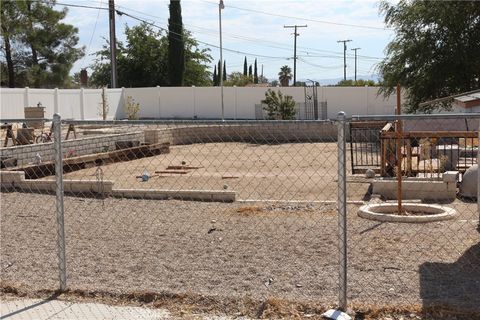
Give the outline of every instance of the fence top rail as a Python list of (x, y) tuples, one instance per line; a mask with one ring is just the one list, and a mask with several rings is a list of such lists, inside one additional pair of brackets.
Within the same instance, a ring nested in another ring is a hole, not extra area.
[(196, 124), (223, 125), (246, 124), (257, 124), (261, 123), (265, 124), (286, 123), (331, 123), (331, 120), (223, 120), (214, 120), (192, 119), (170, 119), (134, 120), (80, 120), (62, 119), (62, 123), (66, 124), (83, 125), (122, 125), (120, 124), (129, 125), (150, 125), (163, 124), (167, 125), (169, 124), (173, 125), (180, 124)]
[(353, 115), (347, 119), (350, 121), (356, 121), (379, 120), (383, 120), (392, 121), (397, 120), (434, 119), (469, 119), (476, 118), (474, 119), (480, 118), (480, 113), (452, 113), (450, 114), (413, 114), (391, 115)]

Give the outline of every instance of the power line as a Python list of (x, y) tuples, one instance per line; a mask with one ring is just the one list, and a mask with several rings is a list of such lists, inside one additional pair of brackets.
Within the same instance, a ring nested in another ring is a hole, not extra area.
[[(99, 8), (97, 15), (94, 26), (92, 34), (90, 38), (89, 44), (88, 44), (86, 52), (81, 64), (81, 68), (79, 69), (83, 69), (83, 68), (85, 61), (85, 60), (89, 53), (89, 49), (90, 50), (94, 35), (95, 35), (97, 25), (100, 13), (101, 12)], [(102, 3), (102, 1), (100, 0), (100, 6)]]
[[(328, 21), (309, 18), (298, 17), (272, 13), (254, 9), (243, 8), (229, 5), (225, 7), (227, 7), (239, 10), (258, 13), (266, 15), (279, 17), (293, 19), (319, 23), (350, 27), (380, 30), (394, 30), (387, 27), (378, 27), (362, 25), (351, 24), (335, 22)], [(211, 4), (216, 4), (216, 3), (209, 1), (202, 1)]]
[[(157, 25), (154, 23), (138, 17), (132, 15), (126, 12), (116, 9), (116, 13), (120, 15), (124, 15), (138, 21), (143, 22), (147, 24), (157, 28), (168, 33), (168, 29)], [(233, 49), (223, 48), (223, 50), (228, 51), (234, 53), (246, 55), (256, 57), (271, 58), (288, 59), (288, 57), (284, 57), (264, 55), (256, 54)], [(66, 3), (56, 2), (57, 5), (61, 5), (69, 7), (75, 7), (93, 9), (110, 10), (107, 8), (82, 5), (68, 4)], [(219, 46), (206, 42), (196, 39), (195, 41), (199, 43), (203, 44), (209, 47), (219, 48)], [(175, 36), (181, 36), (180, 34), (172, 32)]]
[[(291, 50), (284, 45), (284, 44), (266, 39), (250, 37), (235, 34), (226, 32), (222, 33), (232, 38), (244, 40), (252, 42), (260, 45), (265, 47), (269, 47), (282, 50)], [(309, 47), (298, 46), (299, 51), (305, 53), (310, 56), (327, 57), (329, 56), (313, 55), (309, 53), (313, 51), (331, 53), (340, 55), (334, 57), (337, 58), (343, 53), (329, 50), (318, 49)], [(56, 4), (75, 7), (94, 9), (108, 10), (108, 8), (82, 5), (78, 5), (61, 3), (57, 2)], [(153, 15), (137, 10), (123, 6), (118, 5), (115, 7), (123, 8), (127, 10), (135, 12), (139, 14), (155, 18), (162, 19), (161, 17)], [(186, 26), (199, 29), (206, 30), (202, 32), (204, 33), (216, 34), (218, 32), (212, 29), (196, 26), (189, 24), (185, 24)], [(379, 60), (383, 60), (383, 58), (362, 55), (358, 55), (358, 58), (365, 59)], [(123, 11), (117, 10), (117, 13), (128, 14)], [(156, 25), (154, 26), (163, 30), (167, 30)], [(270, 43), (275, 45), (267, 45), (264, 43)], [(139, 20), (141, 21), (147, 22), (145, 19)], [(251, 56), (257, 56), (254, 54), (248, 54)], [(347, 56), (352, 57), (354, 56), (346, 54)], [(208, 44), (214, 47), (214, 45)], [(129, 17), (133, 18), (132, 16)]]

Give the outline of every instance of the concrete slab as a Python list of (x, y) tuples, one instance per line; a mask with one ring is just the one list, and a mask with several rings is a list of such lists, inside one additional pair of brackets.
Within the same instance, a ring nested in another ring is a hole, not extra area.
[(169, 319), (173, 319), (168, 310), (162, 309), (150, 309), (139, 307), (111, 306), (97, 303), (76, 303), (57, 300), (25, 299), (20, 300), (1, 301), (0, 306), (0, 319), (17, 320), (36, 319), (40, 320), (47, 319), (55, 320), (78, 319), (126, 320), (135, 319), (147, 319), (152, 320)]
[[(129, 320), (133, 319), (152, 320), (163, 320), (184, 319), (185, 317), (172, 316), (169, 311), (165, 309), (151, 309), (143, 307), (117, 306), (113, 306), (97, 303), (88, 303), (70, 302), (52, 299), (25, 299), (9, 298), (9, 300), (0, 300), (0, 320), (29, 320), (33, 319), (38, 320), (113, 320)], [(254, 319), (242, 316), (225, 316), (202, 314), (189, 314), (188, 319), (197, 320), (252, 320)]]

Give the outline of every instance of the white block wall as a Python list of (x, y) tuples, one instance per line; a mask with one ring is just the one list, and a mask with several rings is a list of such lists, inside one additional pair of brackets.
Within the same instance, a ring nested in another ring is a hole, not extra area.
[[(119, 119), (126, 118), (124, 107), (126, 98), (130, 96), (140, 104), (140, 118), (169, 119), (221, 119), (221, 89), (217, 87), (150, 87), (141, 88), (107, 89), (107, 93), (109, 108), (108, 119)], [(46, 109), (45, 118), (52, 118), (55, 112), (59, 112), (62, 118), (88, 120), (100, 119), (101, 89), (34, 89), (24, 88), (20, 89), (0, 88), (0, 118), (24, 118), (23, 107), (28, 106), (36, 106), (39, 101)], [(335, 119), (339, 111), (344, 111), (349, 115), (394, 114), (396, 99), (395, 94), (387, 99), (378, 95), (378, 87), (318, 87), (318, 101), (328, 101), (328, 118)], [(255, 119), (255, 105), (264, 99), (267, 88), (235, 87), (224, 87), (224, 115), (226, 119)], [(301, 87), (278, 87), (273, 89), (292, 96), (295, 101), (301, 103), (305, 102), (305, 89)]]

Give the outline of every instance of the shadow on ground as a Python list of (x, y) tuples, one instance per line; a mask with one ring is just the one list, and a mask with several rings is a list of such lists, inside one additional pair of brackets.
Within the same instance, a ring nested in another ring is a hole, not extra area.
[(467, 249), (458, 260), (453, 263), (433, 263), (429, 262), (421, 264), (419, 269), (420, 279), (420, 292), (423, 303), (424, 310), (435, 308), (443, 308), (455, 310), (460, 313), (472, 311), (480, 317), (480, 242)]

